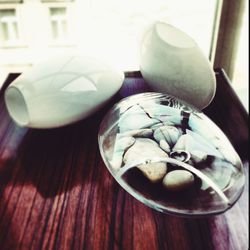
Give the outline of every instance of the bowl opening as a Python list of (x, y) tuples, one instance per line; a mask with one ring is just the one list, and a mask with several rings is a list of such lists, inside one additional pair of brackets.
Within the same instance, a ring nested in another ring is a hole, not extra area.
[(22, 126), (26, 126), (29, 122), (29, 115), (27, 105), (23, 95), (19, 89), (13, 86), (10, 86), (5, 92), (5, 101), (7, 108), (8, 111), (10, 115), (16, 123)]

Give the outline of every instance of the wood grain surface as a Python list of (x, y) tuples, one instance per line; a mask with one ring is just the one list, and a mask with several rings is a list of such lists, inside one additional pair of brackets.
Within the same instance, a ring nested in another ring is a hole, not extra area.
[[(126, 78), (122, 88), (112, 101), (98, 113), (87, 119), (72, 125), (56, 129), (39, 130), (22, 128), (15, 125), (8, 116), (3, 97), (4, 90), (19, 74), (11, 74), (5, 82), (0, 92), (0, 250), (39, 249), (136, 249), (140, 250), (167, 249), (173, 250), (178, 249), (219, 249), (224, 250), (235, 249), (244, 250), (248, 249), (248, 182), (239, 201), (228, 211), (223, 214), (211, 217), (195, 219), (176, 217), (157, 212), (147, 207), (132, 197), (120, 187), (109, 173), (102, 160), (99, 152), (97, 138), (100, 121), (109, 108), (122, 97), (149, 90), (138, 72), (126, 73)], [(229, 138), (241, 157), (248, 176), (248, 115), (229, 85), (228, 80), (224, 71), (217, 69), (217, 90), (215, 98), (204, 112), (218, 124)]]

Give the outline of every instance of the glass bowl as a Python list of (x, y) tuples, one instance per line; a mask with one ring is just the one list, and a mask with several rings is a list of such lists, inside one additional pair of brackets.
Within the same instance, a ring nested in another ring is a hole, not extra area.
[(158, 211), (181, 216), (203, 216), (217, 214), (224, 212), (231, 207), (239, 199), (244, 187), (245, 177), (241, 160), (225, 135), (205, 114), (188, 104), (171, 96), (159, 93), (150, 92), (135, 95), (125, 98), (116, 104), (106, 115), (101, 123), (98, 138), (99, 146), (102, 157), (108, 169), (115, 179), (127, 192), (146, 205)]

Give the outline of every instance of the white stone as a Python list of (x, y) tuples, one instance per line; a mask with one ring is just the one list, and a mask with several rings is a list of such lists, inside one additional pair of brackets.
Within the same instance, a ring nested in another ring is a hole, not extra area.
[(145, 176), (152, 182), (154, 183), (158, 182), (163, 178), (166, 173), (167, 169), (166, 167), (166, 163), (158, 162), (154, 163), (142, 164), (138, 166), (138, 170), (139, 168)]
[(173, 191), (181, 191), (186, 189), (191, 186), (194, 182), (194, 178), (193, 174), (188, 171), (184, 170), (176, 170), (172, 171), (167, 174), (166, 175), (163, 180), (163, 184), (166, 189)]

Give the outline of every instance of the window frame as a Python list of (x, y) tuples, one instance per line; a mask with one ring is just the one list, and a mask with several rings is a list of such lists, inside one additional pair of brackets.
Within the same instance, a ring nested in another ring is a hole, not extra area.
[[(61, 43), (66, 40), (67, 40), (68, 34), (68, 19), (67, 8), (65, 5), (64, 7), (60, 6), (61, 7), (49, 7), (50, 21), (51, 37), (54, 42), (55, 40), (55, 43)], [(65, 9), (65, 14), (63, 15), (52, 15), (52, 9)], [(52, 23), (54, 22), (56, 24), (58, 31), (57, 29), (57, 33), (60, 35), (56, 38), (55, 36), (54, 38)], [(66, 31), (64, 35), (63, 29), (63, 22), (65, 22), (66, 26)]]
[[(74, 4), (74, 2), (72, 1), (56, 1), (52, 3), (51, 1), (40, 1), (47, 10), (47, 24), (50, 30), (50, 37), (48, 45), (50, 47), (71, 47), (75, 45), (71, 40), (70, 38), (71, 34), (71, 30), (70, 32), (71, 27), (69, 15), (69, 10), (72, 4)], [(50, 9), (52, 9), (53, 8), (65, 8), (66, 10), (66, 14), (67, 32), (68, 33), (66, 38), (62, 40), (59, 40), (53, 39), (53, 36), (51, 22), (51, 14)]]
[[(14, 16), (12, 17), (2, 17), (0, 20), (0, 25), (2, 25), (2, 23), (1, 19), (4, 18), (9, 19), (13, 19), (15, 20), (11, 22), (14, 23), (16, 23), (16, 39), (12, 40), (4, 40), (6, 39), (0, 40), (0, 46), (3, 47), (18, 47), (21, 43), (21, 37), (20, 26), (18, 20), (18, 8), (14, 5), (6, 5), (8, 6), (4, 6), (4, 8), (1, 8), (0, 11), (9, 10), (13, 10), (14, 12)], [(8, 27), (8, 24), (7, 25)]]
[(217, 0), (221, 2), (220, 7), (217, 14), (219, 20), (217, 20), (218, 29), (214, 32), (216, 32), (212, 45), (212, 49), (213, 53), (212, 58), (213, 68), (223, 68), (231, 80), (232, 80), (234, 72), (235, 64), (236, 59), (241, 27), (242, 25), (243, 15), (245, 8), (246, 4), (246, 0)]

